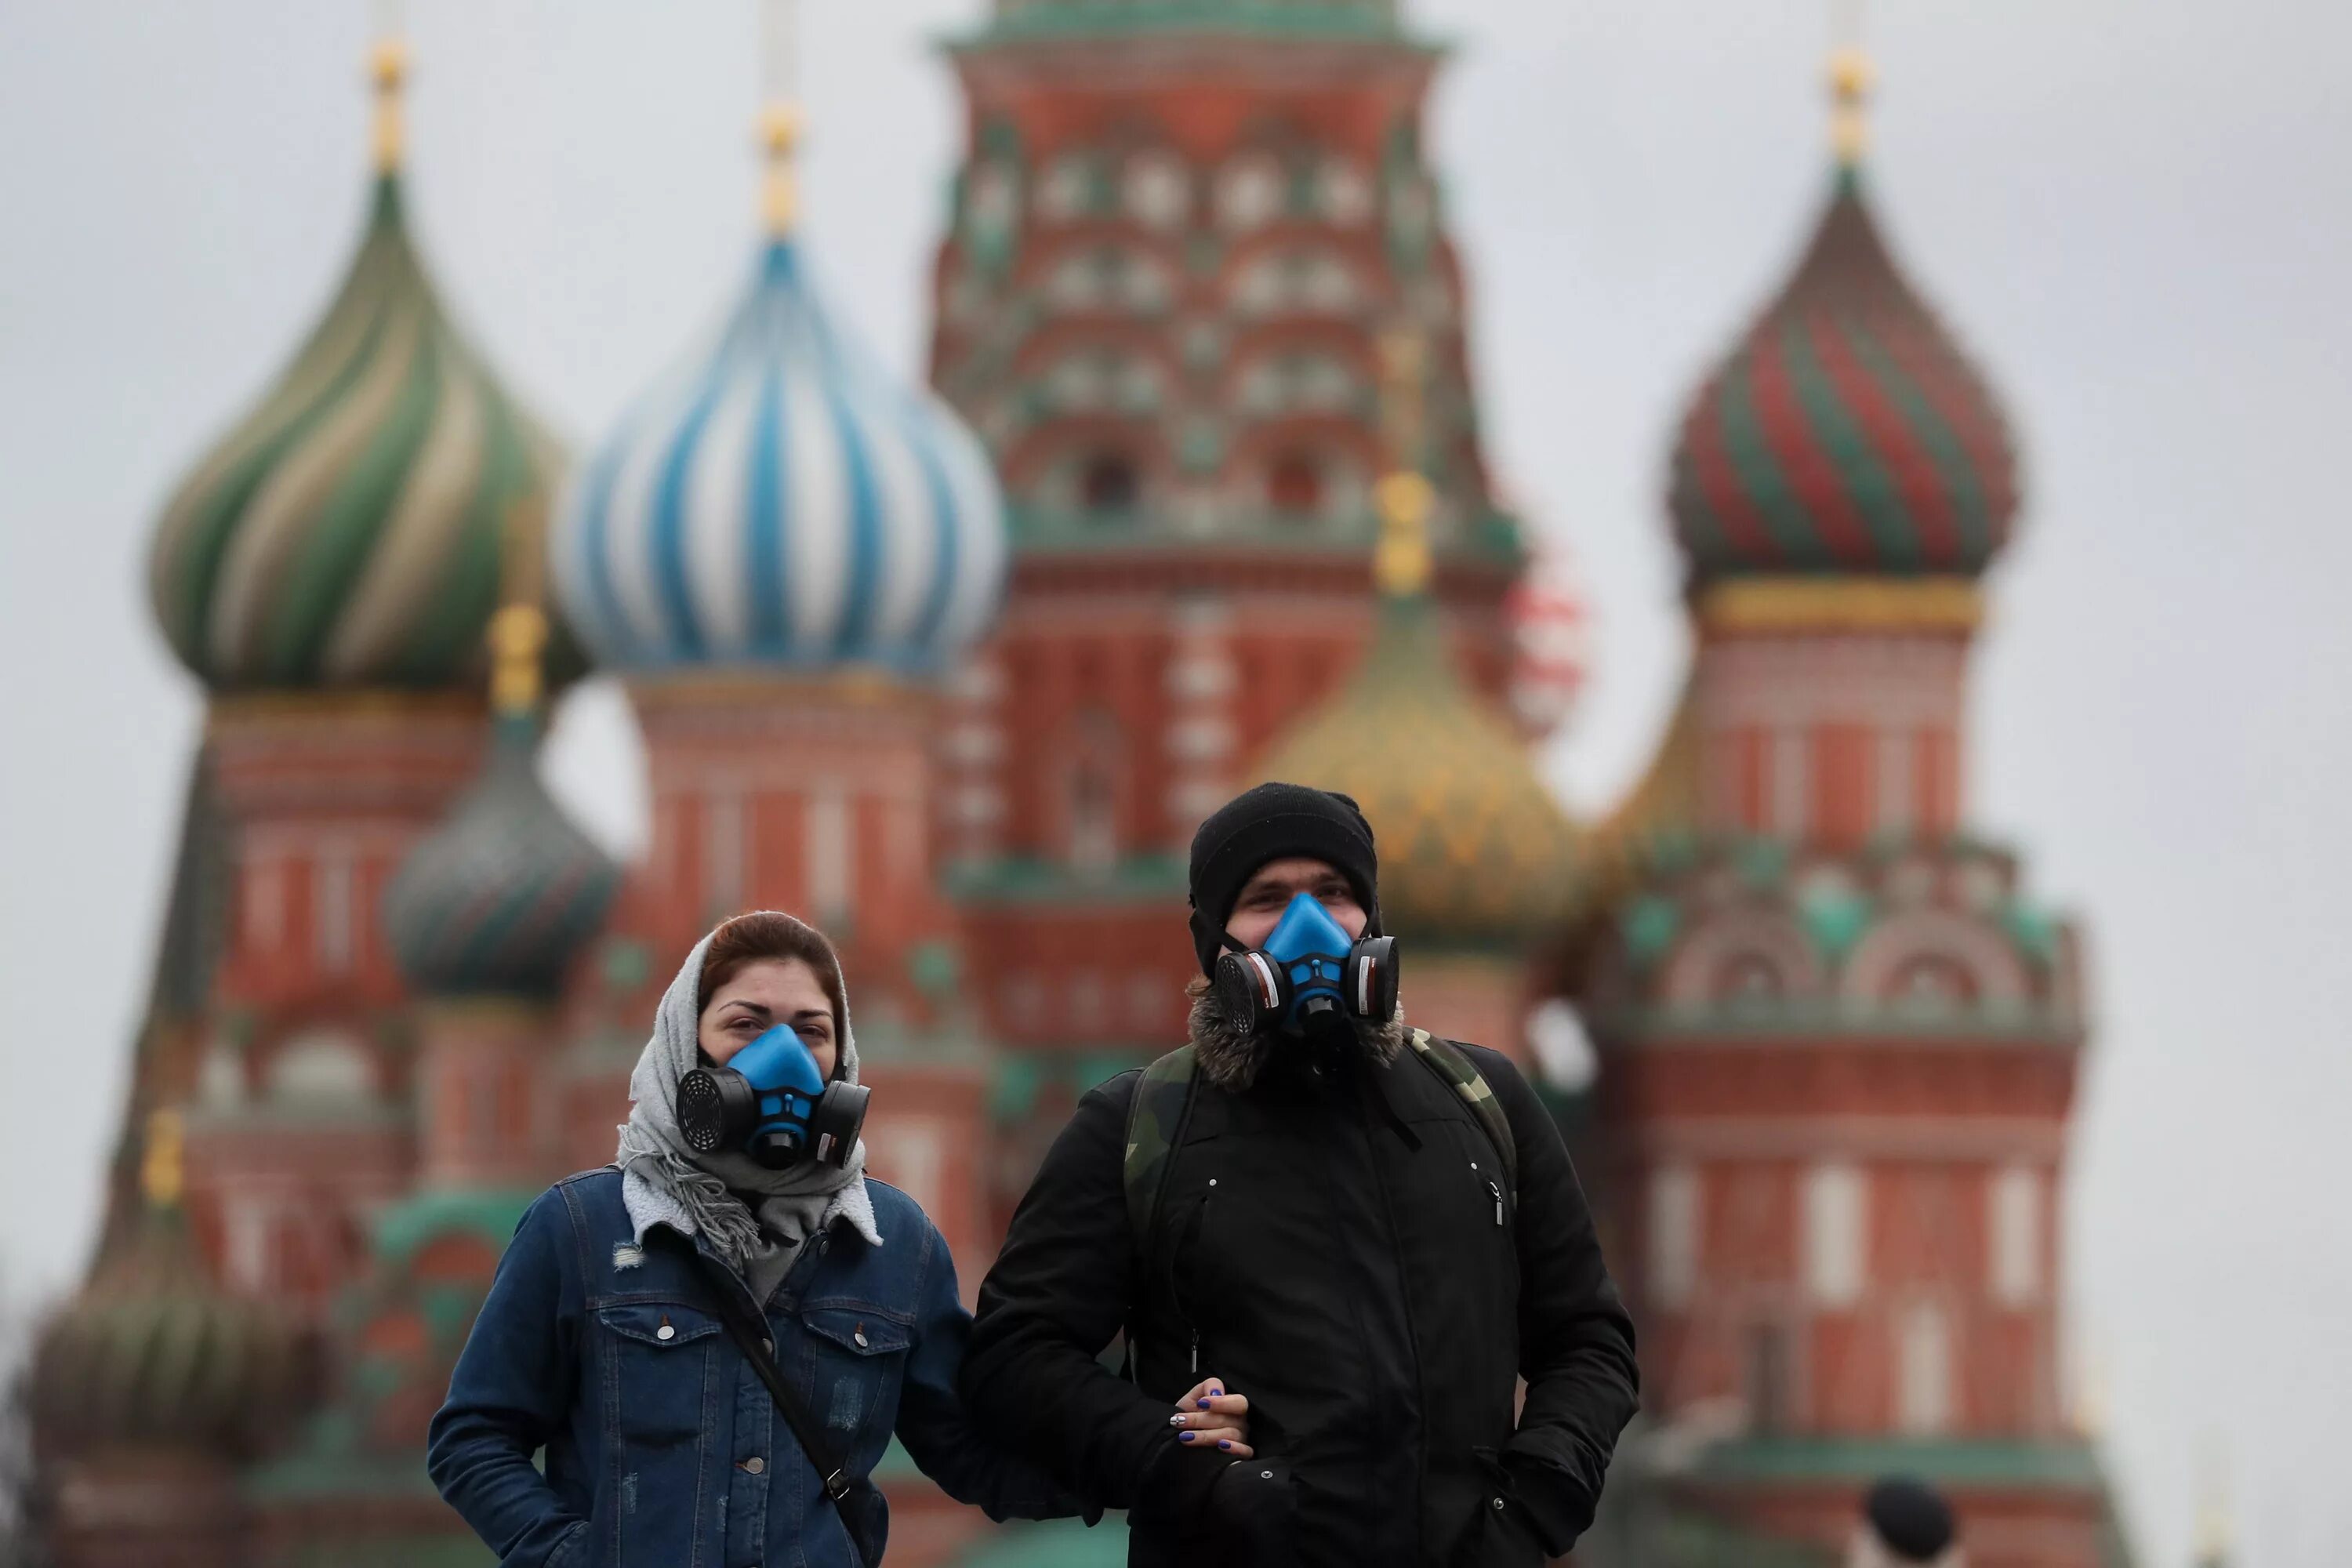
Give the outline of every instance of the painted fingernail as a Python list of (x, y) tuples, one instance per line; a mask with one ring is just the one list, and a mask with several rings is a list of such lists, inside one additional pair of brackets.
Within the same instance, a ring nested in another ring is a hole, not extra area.
[(1221, 1388), (1212, 1387), (1209, 1391), (1210, 1397), (1214, 1398), (1223, 1396), (1223, 1392)]
[(1179, 1434), (1180, 1441), (1190, 1443), (1195, 1440), (1196, 1434), (1188, 1430)]
[(1233, 1446), (1230, 1440), (1220, 1439), (1218, 1445), (1221, 1449), (1230, 1449)]
[(1198, 1401), (1198, 1406), (1200, 1409), (1206, 1410), (1211, 1408), (1211, 1398), (1203, 1398)]
[(1180, 1412), (1171, 1415), (1169, 1419), (1169, 1426), (1181, 1427), (1187, 1419), (1183, 1413)]

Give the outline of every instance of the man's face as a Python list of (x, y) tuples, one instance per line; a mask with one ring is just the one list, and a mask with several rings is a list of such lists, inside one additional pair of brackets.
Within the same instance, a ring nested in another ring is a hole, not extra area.
[(1244, 885), (1224, 926), (1228, 933), (1247, 950), (1262, 947), (1296, 896), (1303, 891), (1315, 897), (1352, 941), (1362, 937), (1369, 917), (1346, 879), (1331, 865), (1310, 857), (1291, 857), (1270, 861), (1259, 868)]

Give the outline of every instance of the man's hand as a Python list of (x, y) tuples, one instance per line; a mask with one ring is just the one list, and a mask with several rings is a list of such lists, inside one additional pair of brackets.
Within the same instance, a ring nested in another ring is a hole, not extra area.
[(1241, 1459), (1254, 1457), (1254, 1451), (1248, 1444), (1247, 1396), (1225, 1393), (1221, 1379), (1212, 1376), (1202, 1381), (1182, 1398), (1169, 1423), (1178, 1440), (1190, 1447), (1210, 1448)]

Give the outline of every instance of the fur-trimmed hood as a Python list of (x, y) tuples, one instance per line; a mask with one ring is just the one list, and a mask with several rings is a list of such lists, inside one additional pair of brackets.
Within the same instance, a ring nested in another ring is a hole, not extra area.
[[(1220, 1088), (1234, 1093), (1250, 1089), (1272, 1051), (1279, 1047), (1279, 1037), (1251, 1032), (1230, 1016), (1209, 980), (1196, 979), (1187, 987), (1192, 1000), (1187, 1032), (1201, 1076)], [(1371, 1058), (1383, 1064), (1394, 1061), (1404, 1047), (1406, 1033), (1402, 1008), (1389, 1020), (1380, 1025), (1359, 1019), (1353, 1023), (1358, 1045)]]

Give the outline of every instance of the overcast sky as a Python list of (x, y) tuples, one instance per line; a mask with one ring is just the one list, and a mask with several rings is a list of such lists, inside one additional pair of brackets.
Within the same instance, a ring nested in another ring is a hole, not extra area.
[[(2101, 1021), (2077, 1115), (2069, 1225), (2073, 1340), (2105, 1371), (2113, 1453), (2147, 1564), (2184, 1564), (2200, 1469), (2225, 1455), (2249, 1565), (2334, 1568), (2352, 1556), (2352, 1499), (2342, 1480), (2352, 1402), (2352, 959), (2348, 586), (2352, 588), (2352, 7), (2314, 0), (1876, 0), (1867, 26), (1883, 72), (1872, 184), (1897, 249), (2005, 393), (2027, 456), (2028, 504), (1977, 665), (1973, 816), (2027, 851), (2035, 886), (2087, 921)], [(133, 5), (116, 0), (4, 0), (0, 30), (0, 1023), (8, 1132), (0, 1142), (0, 1295), (15, 1311), (68, 1287), (82, 1263), (163, 894), (172, 816), (201, 705), (150, 624), (142, 579), (150, 521), (173, 479), (280, 367), (341, 273), (362, 216), (367, 13), (358, 0)], [(1601, 805), (1643, 761), (1685, 653), (1659, 500), (1669, 429), (1690, 384), (1788, 265), (1823, 192), (1825, 0), (1418, 0), (1417, 17), (1462, 47), (1437, 99), (1433, 142), (1471, 274), (1489, 457), (1534, 520), (1573, 542), (1601, 616), (1598, 675), (1555, 773), (1577, 805)], [(740, 284), (751, 258), (757, 30), (750, 0), (655, 7), (613, 0), (415, 0), (412, 211), (446, 298), (512, 385), (576, 443), (590, 439)], [(926, 41), (979, 17), (982, 0), (808, 0), (811, 232), (836, 301), (910, 374), (927, 326), (925, 279), (958, 130), (950, 78)], [(624, 709), (592, 689), (565, 713), (551, 768), (567, 799), (614, 842), (634, 841), (641, 791)]]

